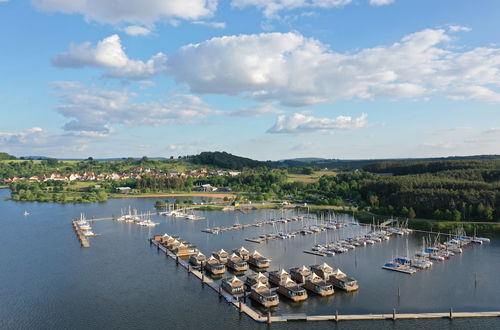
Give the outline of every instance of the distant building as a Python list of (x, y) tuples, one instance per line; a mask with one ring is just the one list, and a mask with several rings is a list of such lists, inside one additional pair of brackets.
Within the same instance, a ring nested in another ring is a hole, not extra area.
[(132, 189), (129, 187), (118, 187), (116, 188), (117, 192), (121, 193), (126, 194), (130, 193)]
[(199, 191), (210, 192), (217, 191), (218, 189), (218, 188), (213, 186), (209, 184), (204, 184), (199, 187)]

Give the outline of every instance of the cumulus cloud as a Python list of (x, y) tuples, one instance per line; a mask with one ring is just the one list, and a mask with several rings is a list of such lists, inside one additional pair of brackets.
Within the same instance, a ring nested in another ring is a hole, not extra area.
[(264, 103), (256, 106), (238, 109), (229, 113), (231, 116), (242, 117), (255, 117), (273, 114), (281, 114), (285, 112), (285, 111), (277, 108), (272, 104), (268, 103)]
[(273, 127), (272, 127), (266, 132), (271, 133), (287, 133), (292, 134), (317, 132), (324, 133), (330, 133), (336, 130), (358, 129), (366, 127), (368, 123), (366, 119), (367, 115), (363, 114), (356, 118), (349, 116), (339, 116), (335, 118), (317, 118), (299, 113), (295, 113), (289, 116), (285, 115), (280, 115), (277, 119)]
[(132, 25), (125, 27), (123, 30), (125, 33), (131, 36), (145, 36), (150, 35), (152, 31), (150, 29), (143, 26), (135, 25)]
[(394, 0), (369, 0), (370, 5), (376, 6), (380, 6), (387, 5), (394, 3)]
[(62, 152), (70, 154), (83, 151), (87, 149), (90, 141), (90, 137), (96, 135), (56, 134), (51, 134), (47, 131), (39, 127), (33, 127), (24, 131), (16, 132), (0, 132), (0, 145), (4, 151), (14, 154), (45, 155), (61, 155)]
[(112, 90), (97, 88), (82, 88), (73, 90), (57, 89), (55, 94), (61, 99), (56, 111), (70, 119), (63, 127), (67, 132), (74, 135), (95, 137), (106, 136), (112, 133), (111, 125), (118, 124), (130, 127), (135, 126), (156, 126), (168, 124), (194, 124), (201, 123), (202, 119), (222, 113), (220, 111), (214, 110), (199, 97), (192, 95), (176, 95), (166, 102), (151, 101), (147, 102), (134, 102), (135, 95), (126, 90)]
[(0, 146), (7, 146), (32, 145), (37, 145), (41, 144), (45, 142), (47, 138), (47, 132), (39, 127), (33, 127), (24, 131), (16, 132), (0, 132)]
[(120, 78), (143, 79), (150, 77), (165, 70), (167, 57), (162, 52), (155, 55), (145, 62), (138, 60), (133, 60), (128, 57), (121, 43), (120, 37), (115, 34), (98, 42), (95, 46), (88, 42), (70, 45), (68, 52), (57, 55), (52, 58), (52, 64), (57, 67), (62, 68), (80, 68), (85, 66), (111, 68), (106, 75), (110, 77)]
[(434, 95), (488, 102), (500, 102), (497, 90), (500, 86), (500, 49), (480, 47), (464, 51), (450, 50), (445, 45), (451, 38), (444, 29), (427, 29), (406, 36), (391, 45), (368, 48), (352, 53), (338, 53), (319, 41), (296, 33), (268, 33), (219, 37), (197, 44), (186, 45), (169, 57), (167, 73), (175, 78), (177, 82), (187, 84), (194, 93), (210, 93), (234, 95), (243, 95), (249, 98), (266, 101), (276, 100), (285, 105), (299, 106), (330, 102), (342, 99), (366, 99), (378, 97), (405, 98), (427, 97)]
[(352, 3), (352, 0), (231, 0), (231, 6), (239, 8), (243, 8), (251, 6), (255, 7), (263, 11), (264, 16), (268, 18), (277, 18), (279, 12), (301, 8), (332, 8), (341, 7)]
[(82, 14), (86, 20), (112, 24), (125, 23), (144, 24), (148, 25), (162, 20), (169, 21), (181, 19), (186, 20), (198, 20), (201, 18), (212, 16), (217, 7), (217, 0), (145, 0), (141, 1), (133, 0), (66, 0), (32, 0), (32, 3), (39, 9), (50, 12), (60, 12), (68, 14)]

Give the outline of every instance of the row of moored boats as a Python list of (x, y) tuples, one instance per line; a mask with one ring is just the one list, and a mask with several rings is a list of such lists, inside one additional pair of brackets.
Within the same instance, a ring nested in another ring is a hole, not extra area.
[(147, 227), (153, 227), (158, 225), (160, 223), (154, 222), (151, 219), (151, 214), (150, 212), (143, 214), (138, 214), (137, 210), (136, 209), (131, 209), (130, 206), (128, 212), (127, 212), (122, 209), (121, 212), (121, 216), (117, 217), (116, 220), (121, 222), (132, 223), (142, 226)]
[(358, 247), (361, 247), (369, 245), (373, 245), (380, 242), (388, 240), (393, 236), (399, 236), (408, 234), (412, 232), (412, 230), (407, 228), (388, 228), (385, 230), (373, 231), (369, 232), (365, 235), (350, 237), (323, 245), (321, 244), (317, 244), (313, 246), (312, 251), (327, 256), (334, 256), (335, 254), (339, 254), (347, 252)]
[[(488, 238), (470, 237), (463, 235), (458, 235), (453, 238), (443, 243), (436, 243), (431, 246), (427, 246), (425, 239), (423, 237), (423, 245), (422, 249), (416, 252), (413, 258), (407, 256), (394, 258), (394, 259), (384, 264), (382, 268), (407, 274), (414, 274), (420, 270), (425, 270), (431, 268), (434, 262), (443, 262), (458, 254), (463, 253), (463, 249), (474, 245), (480, 245), (491, 241)], [(437, 241), (439, 238), (439, 234), (436, 239)]]

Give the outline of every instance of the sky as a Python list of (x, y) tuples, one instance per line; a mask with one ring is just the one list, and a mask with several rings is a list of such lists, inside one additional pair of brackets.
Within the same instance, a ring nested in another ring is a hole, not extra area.
[(196, 154), (203, 151), (223, 151), (260, 160), (312, 157), (351, 159), (429, 157), (488, 154), (500, 154), (500, 2), (495, 0), (78, 0), (0, 0), (0, 150), (18, 156), (39, 155), (62, 158), (165, 157)]

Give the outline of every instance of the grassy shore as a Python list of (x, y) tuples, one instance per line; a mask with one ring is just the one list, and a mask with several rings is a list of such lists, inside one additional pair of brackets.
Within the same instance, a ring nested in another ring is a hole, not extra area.
[(231, 200), (237, 197), (235, 194), (227, 193), (219, 193), (197, 192), (192, 192), (188, 193), (154, 193), (132, 194), (110, 194), (109, 197), (112, 198), (143, 198), (166, 197), (202, 197), (211, 198), (222, 199), (226, 197)]

